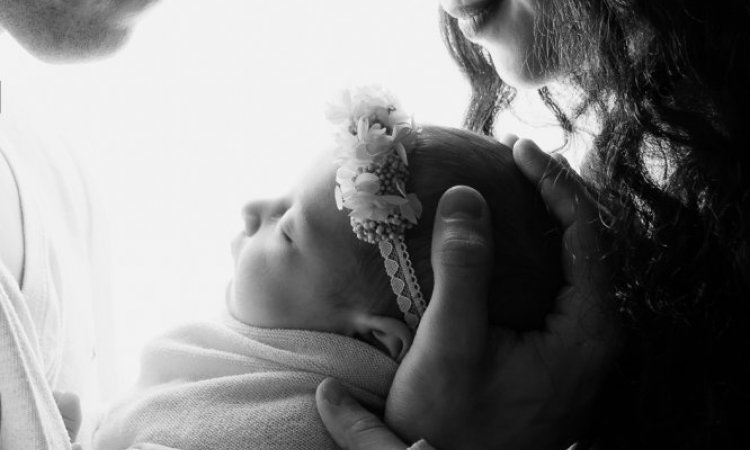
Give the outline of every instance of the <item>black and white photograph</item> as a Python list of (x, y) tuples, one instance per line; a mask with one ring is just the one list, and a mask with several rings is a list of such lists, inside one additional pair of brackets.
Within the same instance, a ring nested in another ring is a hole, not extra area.
[(287, 0), (0, 0), (0, 450), (183, 450), (328, 449), (362, 450), (697, 450), (750, 449), (750, 148), (741, 138), (750, 114), (750, 2), (743, 0), (439, 0), (431, 1)]

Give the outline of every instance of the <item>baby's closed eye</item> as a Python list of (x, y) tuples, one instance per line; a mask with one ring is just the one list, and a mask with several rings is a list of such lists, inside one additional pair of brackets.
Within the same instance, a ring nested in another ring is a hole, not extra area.
[(283, 217), (278, 220), (277, 225), (277, 229), (280, 235), (280, 237), (284, 239), (287, 243), (292, 244), (294, 243), (293, 237), (290, 224), (291, 220), (286, 213)]

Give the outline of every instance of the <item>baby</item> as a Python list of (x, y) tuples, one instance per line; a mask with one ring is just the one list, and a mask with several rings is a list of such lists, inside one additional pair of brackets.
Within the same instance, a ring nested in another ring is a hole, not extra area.
[(288, 197), (250, 203), (243, 208), (244, 230), (231, 244), (236, 270), (227, 297), (227, 313), (224, 321), (186, 325), (152, 342), (144, 352), (141, 375), (134, 391), (103, 418), (95, 435), (95, 449), (115, 450), (146, 442), (182, 449), (337, 448), (325, 430), (315, 408), (315, 388), (327, 376), (338, 378), (364, 405), (381, 412), (397, 365), (408, 351), (433, 286), (430, 253), (432, 227), (438, 201), (444, 191), (457, 184), (470, 185), (484, 194), (492, 212), (495, 240), (495, 265), (490, 310), (490, 321), (517, 329), (539, 327), (551, 305), (544, 302), (561, 286), (559, 236), (534, 189), (516, 169), (509, 149), (488, 138), (457, 129), (424, 126), (416, 129), (389, 93), (373, 87), (345, 92), (338, 104), (330, 107), (327, 115), (336, 127), (336, 150), (321, 157)]

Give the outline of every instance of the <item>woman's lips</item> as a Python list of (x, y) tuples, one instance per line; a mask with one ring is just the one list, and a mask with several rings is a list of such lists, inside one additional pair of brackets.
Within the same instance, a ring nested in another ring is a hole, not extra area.
[(502, 0), (478, 0), (458, 4), (454, 1), (445, 1), (442, 8), (451, 16), (457, 19), (458, 26), (467, 39), (472, 40), (479, 35), (482, 30), (494, 16)]
[(442, 2), (443, 9), (451, 16), (457, 19), (462, 20), (471, 19), (481, 14), (486, 10), (492, 7), (499, 0), (478, 0), (461, 2), (460, 0), (447, 0)]

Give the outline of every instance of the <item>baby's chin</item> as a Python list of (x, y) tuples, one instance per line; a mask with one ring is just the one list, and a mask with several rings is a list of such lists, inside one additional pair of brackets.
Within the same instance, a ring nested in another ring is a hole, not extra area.
[(224, 299), (227, 310), (230, 308), (230, 305), (233, 293), (233, 280), (230, 280), (227, 284), (225, 290), (225, 297)]

